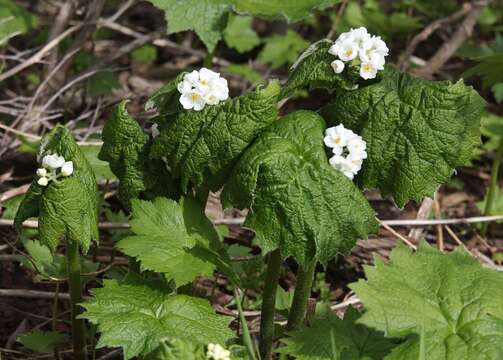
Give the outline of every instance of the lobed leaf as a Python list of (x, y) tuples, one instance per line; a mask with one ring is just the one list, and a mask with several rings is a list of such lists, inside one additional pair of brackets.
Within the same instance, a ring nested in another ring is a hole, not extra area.
[(111, 117), (104, 126), (102, 135), (104, 143), (98, 157), (102, 160), (108, 162), (113, 173), (120, 180), (119, 197), (125, 206), (130, 207), (131, 199), (138, 198), (142, 195), (148, 196), (166, 196), (176, 198), (178, 194), (178, 186), (173, 180), (164, 163), (160, 160), (148, 161), (150, 146), (149, 136), (143, 130), (133, 117), (129, 115), (126, 108), (127, 101), (122, 101), (117, 107)]
[(160, 128), (160, 134), (154, 141), (151, 153), (151, 157), (158, 159), (165, 158), (175, 176), (181, 177), (182, 186), (185, 190), (190, 180), (197, 187), (203, 185), (208, 186), (213, 190), (219, 190), (235, 162), (252, 141), (268, 126), (277, 119), (277, 103), (280, 88), (278, 82), (272, 82), (265, 88), (259, 89), (244, 96), (232, 99), (218, 105), (205, 107), (202, 111), (184, 111), (167, 118), (165, 123)]
[(364, 162), (363, 167), (357, 178), (358, 183), (365, 188), (379, 188), (384, 195), (391, 194), (400, 208), (410, 200), (420, 200), (426, 196), (431, 196), (438, 186), (448, 180), (456, 167), (469, 161), (475, 148), (480, 141), (480, 118), (484, 105), (482, 98), (470, 87), (465, 86), (461, 80), (454, 84), (446, 81), (434, 82), (418, 79), (406, 74), (402, 74), (388, 66), (382, 80), (357, 90), (340, 94), (328, 105), (321, 112), (330, 127), (341, 123), (363, 137), (367, 144), (368, 159)]
[(152, 202), (134, 199), (132, 203), (132, 218), (130, 222), (132, 230), (135, 234), (119, 241), (116, 246), (127, 255), (137, 258), (140, 262), (142, 269), (165, 273), (168, 278), (175, 280), (176, 285), (180, 286), (190, 282), (197, 276), (212, 275), (215, 267), (225, 265), (229, 261), (220, 251), (220, 244), (218, 234), (211, 223), (204, 214), (204, 209), (194, 200), (187, 198), (181, 199), (179, 204), (172, 200), (164, 198), (157, 198)]
[(230, 0), (148, 0), (153, 4), (165, 12), (168, 29), (168, 33), (173, 33), (188, 30), (194, 30), (206, 46), (209, 52), (213, 51), (221, 37), (227, 22), (227, 17), (230, 10)]
[(55, 181), (51, 181), (47, 187), (38, 186), (36, 178), (32, 183), (21, 203), (15, 218), (15, 226), (20, 231), (23, 221), (31, 217), (39, 217), (39, 238), (40, 242), (54, 252), (62, 238), (69, 242), (77, 242), (86, 253), (92, 240), (99, 240), (97, 223), (98, 211), (98, 194), (95, 176), (90, 165), (66, 127), (58, 125), (42, 139), (39, 151), (39, 158), (50, 153), (56, 153), (64, 157), (66, 161), (72, 161), (74, 170), (71, 176)]
[(374, 216), (374, 212), (361, 192), (349, 179), (329, 165), (322, 139), (325, 124), (322, 118), (314, 112), (306, 111), (299, 111), (292, 113), (271, 125), (250, 147), (238, 162), (224, 188), (222, 198), (224, 205), (250, 209), (245, 225), (255, 231), (257, 244), (261, 246), (264, 253), (279, 248), (284, 256), (293, 256), (301, 265), (305, 265), (315, 258), (325, 264), (337, 254), (345, 254), (353, 247), (357, 239), (366, 238), (367, 234), (377, 231), (377, 224)]
[(171, 294), (164, 289), (154, 284), (130, 278), (121, 283), (114, 280), (104, 280), (104, 287), (91, 290), (93, 297), (81, 305), (87, 310), (79, 317), (87, 319), (98, 326), (98, 330), (101, 334), (97, 347), (123, 347), (124, 359), (129, 359), (139, 355), (147, 355), (155, 350), (167, 339), (188, 339), (197, 344), (218, 343), (223, 344), (234, 335), (228, 326), (229, 322), (228, 318), (216, 315), (210, 304), (206, 300), (189, 296)]
[(280, 341), (287, 346), (279, 348), (279, 353), (286, 354), (293, 356), (298, 360), (331, 360), (335, 359), (354, 360), (376, 360), (383, 359), (395, 345), (391, 340), (385, 338), (383, 333), (379, 332), (357, 323), (357, 321), (361, 316), (359, 312), (350, 306), (345, 312), (343, 321), (328, 309), (326, 316), (314, 320), (309, 327), (304, 327), (287, 335), (290, 335)]
[(489, 359), (494, 360), (503, 358), (503, 349), (501, 345), (503, 338), (503, 274), (481, 267), (477, 260), (460, 247), (454, 252), (447, 255), (435, 250), (424, 242), (419, 245), (418, 253), (413, 254), (404, 246), (399, 246), (392, 251), (389, 265), (376, 258), (374, 267), (366, 267), (367, 280), (362, 280), (350, 285), (365, 305), (367, 310), (360, 319), (362, 323), (383, 332), (388, 336), (397, 337), (406, 337), (406, 341), (392, 351), (386, 360), (433, 359), (437, 360), (480, 359)]

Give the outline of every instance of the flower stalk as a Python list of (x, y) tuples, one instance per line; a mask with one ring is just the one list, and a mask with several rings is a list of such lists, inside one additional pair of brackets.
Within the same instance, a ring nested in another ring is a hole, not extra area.
[(262, 360), (267, 360), (271, 359), (273, 339), (274, 337), (274, 323), (275, 307), (277, 287), (279, 280), (281, 265), (282, 264), (280, 250), (278, 249), (273, 251), (269, 254), (262, 305), (260, 328), (260, 338), (259, 351)]
[(74, 355), (74, 359), (79, 360), (86, 360), (86, 352), (85, 333), (84, 320), (77, 318), (81, 311), (79, 304), (82, 302), (81, 273), (81, 268), (79, 246), (77, 242), (67, 242), (67, 257), (68, 279), (69, 290), (70, 294), (71, 310), (72, 335)]
[(314, 260), (304, 268), (300, 266), (297, 275), (297, 282), (291, 307), (286, 328), (289, 331), (297, 329), (301, 325), (305, 318), (308, 300), (311, 292), (314, 274), (316, 266), (316, 260)]

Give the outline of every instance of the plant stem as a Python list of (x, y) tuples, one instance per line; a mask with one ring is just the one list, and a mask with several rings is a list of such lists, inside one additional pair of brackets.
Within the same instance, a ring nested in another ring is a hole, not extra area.
[(297, 282), (291, 307), (286, 328), (289, 331), (297, 329), (302, 323), (305, 317), (308, 300), (311, 293), (314, 273), (316, 265), (316, 261), (315, 260), (307, 265), (305, 269), (300, 266), (297, 275)]
[(71, 310), (72, 334), (73, 341), (74, 359), (79, 360), (86, 360), (86, 354), (85, 333), (84, 320), (76, 318), (82, 312), (78, 304), (82, 301), (81, 286), (81, 267), (79, 249), (78, 243), (74, 242), (67, 242), (67, 257), (68, 279), (70, 296)]
[[(492, 208), (494, 200), (494, 196), (498, 185), (498, 180), (499, 170), (501, 162), (501, 159), (503, 155), (503, 136), (502, 136), (492, 165), (490, 185), (489, 187), (484, 210), (484, 215), (487, 216), (492, 212)], [(485, 236), (487, 231), (488, 223), (483, 223), (481, 232), (482, 236)]]
[(213, 65), (213, 61), (216, 49), (212, 50), (214, 51), (209, 52), (204, 60), (203, 65), (203, 66), (207, 68), (211, 68)]
[(269, 258), (267, 267), (264, 291), (262, 304), (260, 328), (260, 337), (259, 350), (262, 360), (267, 360), (271, 359), (271, 353), (274, 334), (274, 320), (276, 296), (277, 288), (280, 274), (281, 264), (281, 255), (279, 249), (273, 251), (269, 254)]
[(248, 352), (250, 360), (256, 360), (256, 358), (252, 340), (250, 335), (246, 318), (245, 318), (242, 306), (242, 300), (245, 295), (241, 295), (241, 291), (236, 287), (234, 290), (234, 295), (236, 300), (236, 304), (238, 309), (241, 325), (243, 338), (243, 342)]

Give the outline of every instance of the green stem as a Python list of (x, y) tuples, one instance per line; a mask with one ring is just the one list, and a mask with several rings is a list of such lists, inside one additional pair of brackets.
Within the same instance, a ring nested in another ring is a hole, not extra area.
[(269, 254), (269, 258), (267, 267), (261, 314), (259, 350), (262, 360), (267, 360), (271, 359), (271, 353), (274, 334), (274, 321), (275, 309), (276, 295), (282, 261), (281, 260), (281, 255), (279, 249), (273, 251)]
[(242, 306), (242, 302), (244, 295), (242, 296), (239, 289), (235, 288), (234, 293), (239, 314), (240, 319), (243, 338), (243, 342), (248, 352), (250, 360), (256, 360), (256, 358), (252, 340), (250, 334), (246, 318), (245, 318)]
[(297, 281), (291, 308), (290, 310), (286, 329), (290, 331), (298, 328), (304, 320), (306, 312), (308, 300), (311, 293), (314, 273), (316, 265), (316, 261), (313, 261), (307, 265), (305, 269), (300, 266), (299, 267), (297, 275)]
[(216, 49), (212, 50), (214, 51), (209, 52), (204, 60), (203, 65), (203, 66), (207, 68), (211, 68), (213, 65), (213, 61)]
[(81, 274), (81, 267), (79, 249), (78, 243), (74, 242), (67, 242), (67, 261), (69, 289), (70, 294), (71, 312), (72, 332), (74, 356), (73, 358), (77, 360), (86, 360), (86, 355), (85, 332), (84, 321), (81, 319), (77, 319), (77, 317), (81, 312), (80, 306), (78, 304), (82, 301)]
[[(490, 184), (486, 200), (484, 212), (485, 217), (491, 215), (495, 192), (498, 185), (498, 180), (499, 170), (501, 162), (501, 159), (503, 155), (503, 136), (502, 136), (492, 165), (491, 176)], [(484, 223), (482, 226), (482, 230), (481, 232), (482, 236), (485, 236), (487, 231), (488, 223)]]

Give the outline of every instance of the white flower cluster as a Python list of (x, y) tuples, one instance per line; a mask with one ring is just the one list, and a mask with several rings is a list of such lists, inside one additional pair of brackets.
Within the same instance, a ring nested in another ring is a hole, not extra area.
[(207, 359), (218, 360), (230, 360), (230, 355), (231, 355), (230, 351), (225, 349), (225, 348), (218, 344), (214, 344), (210, 343), (207, 347), (207, 353), (206, 355)]
[(229, 90), (227, 80), (224, 78), (220, 77), (220, 74), (206, 68), (202, 68), (198, 71), (195, 70), (190, 73), (187, 73), (177, 87), (181, 95), (179, 100), (184, 109), (193, 109), (196, 111), (201, 111), (206, 104), (211, 105), (215, 105), (222, 101), (226, 100), (229, 96)]
[(339, 58), (331, 63), (332, 67), (336, 73), (340, 73), (344, 70), (345, 62), (351, 61), (360, 62), (360, 76), (364, 79), (372, 79), (376, 77), (378, 71), (384, 69), (385, 59), (389, 52), (388, 48), (380, 36), (374, 36), (368, 33), (366, 27), (361, 27), (356, 29), (352, 29), (348, 32), (341, 34), (327, 52)]
[(39, 178), (36, 182), (41, 186), (47, 186), (51, 180), (57, 180), (60, 176), (67, 177), (73, 174), (73, 161), (67, 161), (61, 156), (57, 154), (48, 154), (43, 157), (42, 162), (42, 167), (37, 169), (36, 173)]
[(352, 180), (361, 168), (363, 160), (367, 158), (366, 147), (366, 143), (361, 137), (350, 130), (345, 128), (341, 123), (339, 126), (327, 128), (325, 133), (324, 142), (326, 146), (331, 148), (334, 155), (329, 161), (334, 168), (342, 172), (346, 176)]

